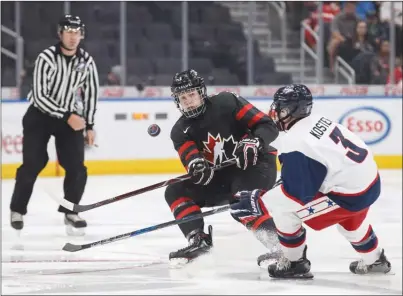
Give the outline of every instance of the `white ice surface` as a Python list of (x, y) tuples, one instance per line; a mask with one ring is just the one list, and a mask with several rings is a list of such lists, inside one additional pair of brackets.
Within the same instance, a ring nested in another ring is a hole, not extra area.
[[(66, 242), (82, 244), (99, 240), (173, 219), (172, 215), (164, 199), (164, 190), (161, 189), (83, 213), (83, 217), (87, 219), (89, 226), (84, 237), (74, 238), (66, 237), (62, 215), (56, 211), (57, 205), (48, 194), (61, 195), (63, 182), (61, 178), (48, 178), (38, 179), (25, 219), (25, 227), (19, 239), (9, 225), (9, 204), (14, 184), (13, 180), (2, 180), (2, 294), (22, 294), (26, 295), (43, 294), (86, 294), (90, 295), (111, 294), (252, 294), (308, 294), (312, 295), (327, 294), (344, 295), (361, 294), (402, 294), (402, 171), (382, 171), (382, 195), (368, 213), (373, 227), (392, 264), (395, 275), (360, 276), (351, 274), (348, 269), (349, 263), (357, 258), (357, 254), (334, 227), (318, 232), (307, 229), (308, 257), (312, 263), (313, 281), (282, 281), (270, 279), (266, 271), (259, 269), (256, 263), (257, 256), (265, 252), (265, 248), (249, 233), (231, 218), (228, 212), (206, 218), (206, 224), (212, 224), (215, 247), (212, 253), (181, 269), (169, 268), (167, 262), (169, 252), (184, 247), (187, 243), (176, 226), (113, 243), (73, 253), (60, 250)], [(89, 177), (82, 204), (88, 204), (167, 179), (168, 175), (134, 176)]]

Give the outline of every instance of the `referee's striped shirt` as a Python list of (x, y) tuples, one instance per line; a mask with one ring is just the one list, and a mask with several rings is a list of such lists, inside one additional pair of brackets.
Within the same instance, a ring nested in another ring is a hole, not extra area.
[(95, 62), (91, 56), (82, 48), (78, 48), (76, 54), (71, 57), (67, 57), (62, 54), (59, 43), (44, 50), (38, 56), (35, 63), (32, 88), (28, 96), (29, 101), (37, 108), (48, 115), (62, 119), (67, 120), (72, 112), (77, 112), (78, 105), (76, 101), (77, 92), (81, 88), (81, 95), (83, 102), (84, 109), (83, 115), (87, 124), (87, 129), (92, 129), (94, 122), (99, 90), (99, 81), (98, 74)]

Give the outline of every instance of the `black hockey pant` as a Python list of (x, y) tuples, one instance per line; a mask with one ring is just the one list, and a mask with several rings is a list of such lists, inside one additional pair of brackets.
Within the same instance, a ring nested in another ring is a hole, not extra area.
[[(61, 166), (65, 169), (64, 188), (64, 198), (69, 201), (78, 204), (83, 195), (87, 179), (87, 170), (84, 164), (84, 142), (83, 131), (75, 131), (65, 122), (59, 119), (51, 117), (43, 113), (33, 106), (30, 106), (23, 118), (23, 164), (17, 169), (15, 185), (10, 206), (11, 211), (14, 211), (24, 215), (27, 213), (27, 206), (31, 197), (34, 185), (38, 175), (46, 165), (49, 159), (47, 151), (47, 146), (51, 136), (55, 137), (56, 150), (58, 159)], [(70, 211), (60, 206), (58, 212), (70, 213)]]
[[(233, 202), (235, 193), (242, 190), (247, 190), (262, 189), (267, 190), (271, 189), (275, 182), (277, 174), (276, 163), (276, 155), (269, 155), (255, 166), (249, 167), (244, 171), (236, 167), (227, 168), (216, 172), (211, 182), (205, 186), (193, 184), (190, 180), (170, 185), (166, 188), (165, 195), (165, 199), (176, 219), (179, 219), (187, 216), (201, 213), (201, 208), (223, 205)], [(186, 238), (188, 238), (196, 232), (204, 229), (204, 219), (198, 219), (178, 225)], [(273, 224), (272, 219), (266, 211), (264, 216), (255, 219), (245, 224), (248, 229), (256, 230), (273, 228)]]

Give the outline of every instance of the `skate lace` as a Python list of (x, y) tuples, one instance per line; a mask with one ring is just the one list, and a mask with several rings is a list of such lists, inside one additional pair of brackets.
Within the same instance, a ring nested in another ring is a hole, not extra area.
[(368, 271), (368, 267), (364, 262), (362, 259), (360, 261), (359, 259), (356, 269), (358, 270), (362, 270), (360, 271), (366, 272)]
[(185, 247), (178, 250), (178, 252), (181, 252), (186, 250), (190, 248), (195, 246), (198, 241), (198, 239), (196, 238), (191, 238), (189, 241), (189, 242), (188, 246)]
[(278, 260), (277, 265), (277, 269), (280, 270), (287, 270), (289, 269), (291, 265), (291, 261), (284, 257), (282, 257)]

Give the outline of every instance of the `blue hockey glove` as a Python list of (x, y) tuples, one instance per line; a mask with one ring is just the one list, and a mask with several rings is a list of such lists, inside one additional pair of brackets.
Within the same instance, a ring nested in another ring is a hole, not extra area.
[(234, 198), (240, 201), (230, 204), (230, 212), (234, 219), (243, 222), (241, 223), (246, 223), (251, 220), (264, 215), (265, 214), (260, 203), (263, 203), (260, 200), (261, 196), (267, 192), (264, 190), (257, 189), (252, 191), (241, 191), (235, 194)]

